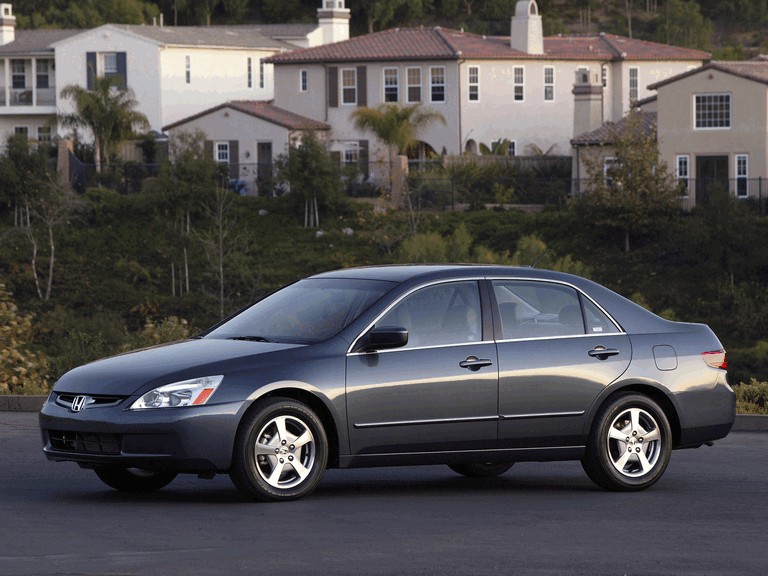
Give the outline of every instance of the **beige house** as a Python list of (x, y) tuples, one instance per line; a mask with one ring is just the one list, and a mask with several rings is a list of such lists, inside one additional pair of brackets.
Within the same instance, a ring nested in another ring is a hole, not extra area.
[(370, 134), (356, 129), (350, 115), (358, 106), (376, 107), (384, 103), (405, 106), (417, 103), (442, 114), (447, 122), (433, 124), (421, 134), (420, 155), (477, 153), (480, 144), (489, 144), (505, 138), (512, 142), (511, 153), (522, 155), (538, 150), (568, 155), (574, 131), (574, 81), (578, 74), (598, 78), (596, 122), (619, 121), (635, 101), (653, 95), (646, 86), (701, 66), (710, 57), (709, 53), (606, 34), (543, 37), (542, 18), (535, 0), (519, 0), (511, 20), (510, 35), (502, 37), (485, 36), (440, 27), (401, 28), (365, 35), (323, 46), (275, 55), (266, 61), (274, 65), (275, 101), (282, 107), (332, 125), (331, 149), (349, 160), (366, 148), (372, 161), (385, 155), (383, 145)]
[(764, 199), (768, 193), (768, 61), (756, 60), (737, 62), (712, 62), (698, 69), (650, 85), (649, 89), (657, 91), (658, 137), (661, 158), (673, 169), (678, 179), (688, 186), (692, 204), (705, 201), (713, 186), (727, 187), (730, 193), (738, 198)]
[(256, 101), (230, 101), (163, 127), (172, 140), (181, 132), (193, 133), (199, 131), (206, 135), (206, 144), (217, 163), (228, 166), (231, 186), (239, 193), (248, 195), (269, 194), (273, 190), (265, 188), (271, 184), (273, 173), (273, 159), (288, 150), (289, 146), (301, 141), (303, 134), (311, 130), (321, 139), (325, 139), (330, 126), (326, 123), (311, 119), (279, 108), (268, 102)]

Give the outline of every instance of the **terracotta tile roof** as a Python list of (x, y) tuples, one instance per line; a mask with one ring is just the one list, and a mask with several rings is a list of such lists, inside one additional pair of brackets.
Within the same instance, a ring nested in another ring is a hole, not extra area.
[[(626, 115), (623, 119), (616, 123), (611, 122), (607, 122), (598, 128), (594, 130), (577, 136), (570, 141), (573, 146), (587, 146), (610, 145), (613, 141), (617, 133), (620, 134), (628, 127)], [(644, 134), (649, 135), (656, 135), (657, 116), (656, 112), (648, 112), (638, 111), (641, 123), (641, 128)]]
[(220, 110), (227, 108), (239, 111), (243, 113), (266, 121), (290, 130), (331, 130), (330, 125), (286, 110), (273, 105), (272, 102), (242, 100), (244, 101), (230, 101), (205, 110), (164, 127), (163, 131), (177, 127), (196, 119)]
[(16, 30), (14, 41), (8, 44), (0, 46), (0, 55), (24, 55), (49, 53), (52, 55), (54, 51), (52, 44), (56, 42), (83, 32), (85, 30), (69, 29), (36, 29), (32, 30)]
[(705, 72), (709, 70), (715, 70), (764, 84), (768, 84), (768, 61), (757, 59), (758, 60), (740, 61), (714, 61), (709, 63), (704, 66), (664, 80), (656, 83), (649, 86), (649, 89), (654, 90), (661, 86), (669, 84), (696, 74)]
[(510, 48), (510, 37), (479, 35), (452, 29), (436, 27), (432, 28), (422, 27), (418, 28), (398, 28), (365, 35), (332, 44), (272, 56), (269, 61), (276, 64), (326, 62), (377, 61), (483, 59), (544, 60), (685, 60), (700, 61), (707, 60), (712, 56), (705, 52), (606, 34), (592, 35), (563, 35), (544, 38), (544, 55), (529, 54)]

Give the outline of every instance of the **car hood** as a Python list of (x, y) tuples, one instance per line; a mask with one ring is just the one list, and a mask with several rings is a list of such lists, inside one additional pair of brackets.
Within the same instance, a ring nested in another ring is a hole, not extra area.
[(145, 384), (156, 381), (157, 385), (193, 378), (224, 373), (226, 366), (237, 360), (247, 362), (250, 357), (256, 360), (258, 356), (301, 346), (297, 344), (287, 344), (215, 339), (193, 339), (139, 350), (100, 360), (74, 369), (66, 373), (57, 382), (53, 390), (63, 393), (118, 395), (125, 396), (134, 394)]

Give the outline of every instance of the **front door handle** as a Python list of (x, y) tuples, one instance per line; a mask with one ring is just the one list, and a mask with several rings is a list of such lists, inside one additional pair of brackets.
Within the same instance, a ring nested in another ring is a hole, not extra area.
[(493, 365), (492, 361), (489, 359), (481, 359), (474, 356), (469, 356), (466, 360), (459, 362), (459, 367), (466, 368), (472, 371), (476, 371), (483, 367)]
[(608, 357), (617, 355), (621, 352), (617, 349), (607, 348), (603, 346), (597, 346), (588, 352), (588, 356), (599, 358), (597, 359), (604, 360), (608, 358)]

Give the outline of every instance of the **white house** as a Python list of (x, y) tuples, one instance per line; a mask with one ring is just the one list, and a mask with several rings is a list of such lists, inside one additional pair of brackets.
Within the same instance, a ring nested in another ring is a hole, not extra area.
[(89, 87), (95, 75), (117, 76), (135, 92), (139, 110), (148, 117), (151, 129), (160, 131), (161, 127), (229, 100), (272, 100), (274, 91), (272, 65), (265, 62), (269, 56), (295, 49), (348, 39), (350, 15), (342, 0), (322, 0), (316, 24), (306, 24), (182, 27), (164, 26), (162, 17), (158, 26), (107, 24), (91, 30), (17, 30), (11, 4), (0, 4), (0, 140), (10, 133), (27, 133), (31, 139), (50, 140), (52, 120), (57, 112), (66, 113), (72, 110), (71, 102), (60, 98), (61, 87), (72, 84)]
[[(447, 123), (435, 123), (422, 133), (422, 152), (456, 154), (477, 151), (480, 143), (488, 144), (507, 137), (512, 143), (512, 153), (523, 154), (536, 149), (568, 155), (574, 131), (574, 83), (577, 73), (599, 78), (599, 121), (619, 121), (635, 101), (653, 95), (647, 86), (700, 66), (710, 57), (709, 53), (606, 34), (542, 37), (542, 19), (535, 0), (519, 0), (511, 20), (511, 36), (491, 37), (442, 28), (397, 28), (322, 46), (277, 54), (267, 60), (275, 67), (275, 102), (281, 107), (331, 124), (332, 150), (351, 155), (373, 136), (356, 129), (349, 115), (356, 107), (386, 104), (408, 105), (418, 103), (442, 113)], [(370, 146), (371, 159), (383, 153), (381, 144)]]

